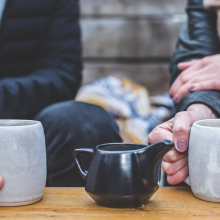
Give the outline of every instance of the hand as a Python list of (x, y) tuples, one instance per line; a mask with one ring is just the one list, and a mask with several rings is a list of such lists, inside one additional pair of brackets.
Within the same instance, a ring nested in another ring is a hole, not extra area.
[(4, 180), (2, 176), (0, 176), (0, 190), (2, 188), (4, 184)]
[(177, 78), (173, 84), (170, 89), (170, 96), (176, 104), (177, 103), (182, 99), (183, 95), (184, 97), (189, 91), (208, 90), (220, 90), (220, 55), (214, 55), (212, 56), (208, 56), (202, 59), (198, 60), (194, 60), (187, 62), (180, 63), (178, 64), (178, 68), (183, 71)]
[(174, 118), (158, 126), (149, 134), (148, 139), (151, 144), (166, 139), (173, 141), (176, 146), (171, 150), (163, 157), (162, 166), (163, 170), (167, 173), (167, 180), (169, 184), (174, 185), (179, 183), (185, 180), (189, 174), (188, 169), (188, 152), (187, 150), (189, 141), (190, 129), (194, 122), (199, 120), (212, 118), (216, 118), (216, 115), (206, 105), (200, 104), (194, 104), (188, 107), (187, 111), (180, 112), (176, 114)]

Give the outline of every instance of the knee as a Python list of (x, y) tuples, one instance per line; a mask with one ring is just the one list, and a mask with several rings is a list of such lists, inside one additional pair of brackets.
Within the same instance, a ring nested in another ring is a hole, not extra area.
[(69, 123), (67, 122), (70, 122), (69, 115), (70, 110), (72, 106), (72, 102), (74, 101), (64, 101), (66, 102), (61, 102), (50, 105), (43, 109), (35, 118), (35, 120), (37, 120), (41, 122), (44, 128), (45, 129), (53, 127), (54, 128), (58, 128), (56, 129), (63, 127), (64, 124), (65, 128)]
[[(35, 118), (35, 120), (41, 121), (42, 124), (45, 130), (50, 129), (57, 130), (57, 132), (61, 132), (70, 133), (74, 136), (78, 135), (82, 137), (101, 136), (114, 136), (114, 135), (119, 137), (119, 130), (117, 125), (114, 121), (104, 109), (99, 106), (91, 104), (81, 102), (71, 101), (67, 101), (54, 104), (47, 107), (40, 112)], [(118, 138), (118, 142), (122, 139)]]
[(80, 126), (82, 130), (82, 134), (85, 136), (89, 134), (89, 137), (95, 141), (98, 144), (113, 142), (121, 142), (122, 140), (119, 134), (119, 129), (117, 124), (116, 123), (108, 113), (101, 107), (100, 106), (83, 103), (81, 103), (82, 106), (81, 113), (83, 116), (84, 121), (84, 125)]
[(105, 136), (108, 133), (114, 132), (119, 133), (119, 129), (117, 125), (110, 115), (101, 107), (97, 105), (88, 104), (84, 103), (79, 103), (82, 105), (81, 114), (82, 114), (84, 119), (88, 126), (91, 126), (92, 129), (94, 134), (96, 135), (100, 134), (105, 133)]
[(75, 107), (73, 108), (72, 117), (74, 122), (78, 127), (82, 134), (87, 135), (89, 134), (89, 136), (93, 135), (93, 137), (99, 137), (103, 135), (105, 136), (111, 133), (119, 133), (119, 130), (117, 125), (115, 122), (107, 112), (101, 107), (97, 105), (80, 102), (76, 102), (74, 103)]

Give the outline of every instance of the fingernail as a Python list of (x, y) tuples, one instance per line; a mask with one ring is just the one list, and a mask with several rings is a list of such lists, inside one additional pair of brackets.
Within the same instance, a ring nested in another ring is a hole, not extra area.
[(178, 101), (178, 96), (176, 95), (173, 97), (173, 101), (176, 102)]
[(179, 150), (183, 150), (182, 151), (187, 149), (187, 142), (184, 140), (179, 140), (177, 143), (177, 147)]
[(188, 165), (184, 166), (188, 169), (189, 169)]
[(192, 90), (196, 87), (194, 85), (190, 85), (189, 88), (191, 90)]

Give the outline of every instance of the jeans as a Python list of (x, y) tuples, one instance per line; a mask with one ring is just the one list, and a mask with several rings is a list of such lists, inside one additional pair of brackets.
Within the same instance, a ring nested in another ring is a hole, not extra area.
[[(96, 105), (81, 102), (77, 102), (72, 100), (54, 104), (47, 107), (40, 112), (34, 119), (40, 121), (42, 124), (44, 129), (46, 141), (47, 163), (47, 179), (46, 186), (51, 187), (81, 187), (85, 186), (85, 180), (80, 175), (76, 164), (73, 158), (73, 150), (77, 148), (93, 148), (98, 145), (104, 143), (123, 142), (119, 134), (119, 130), (117, 125), (104, 109)], [(88, 155), (83, 155), (83, 159), (88, 168), (91, 159)]]

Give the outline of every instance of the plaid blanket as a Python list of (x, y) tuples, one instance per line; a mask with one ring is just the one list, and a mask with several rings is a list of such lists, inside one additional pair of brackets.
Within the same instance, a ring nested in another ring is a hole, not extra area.
[(148, 90), (143, 86), (137, 84), (125, 78), (118, 77), (112, 76), (107, 76), (95, 81), (91, 84), (82, 86), (77, 94), (76, 101), (80, 101), (89, 103), (96, 104), (102, 107), (115, 119), (119, 126), (121, 135), (125, 142), (135, 143), (148, 144), (148, 135), (152, 130), (154, 128), (165, 120), (171, 117), (174, 112), (174, 106), (172, 101), (167, 93), (160, 95), (154, 96), (150, 96)]

